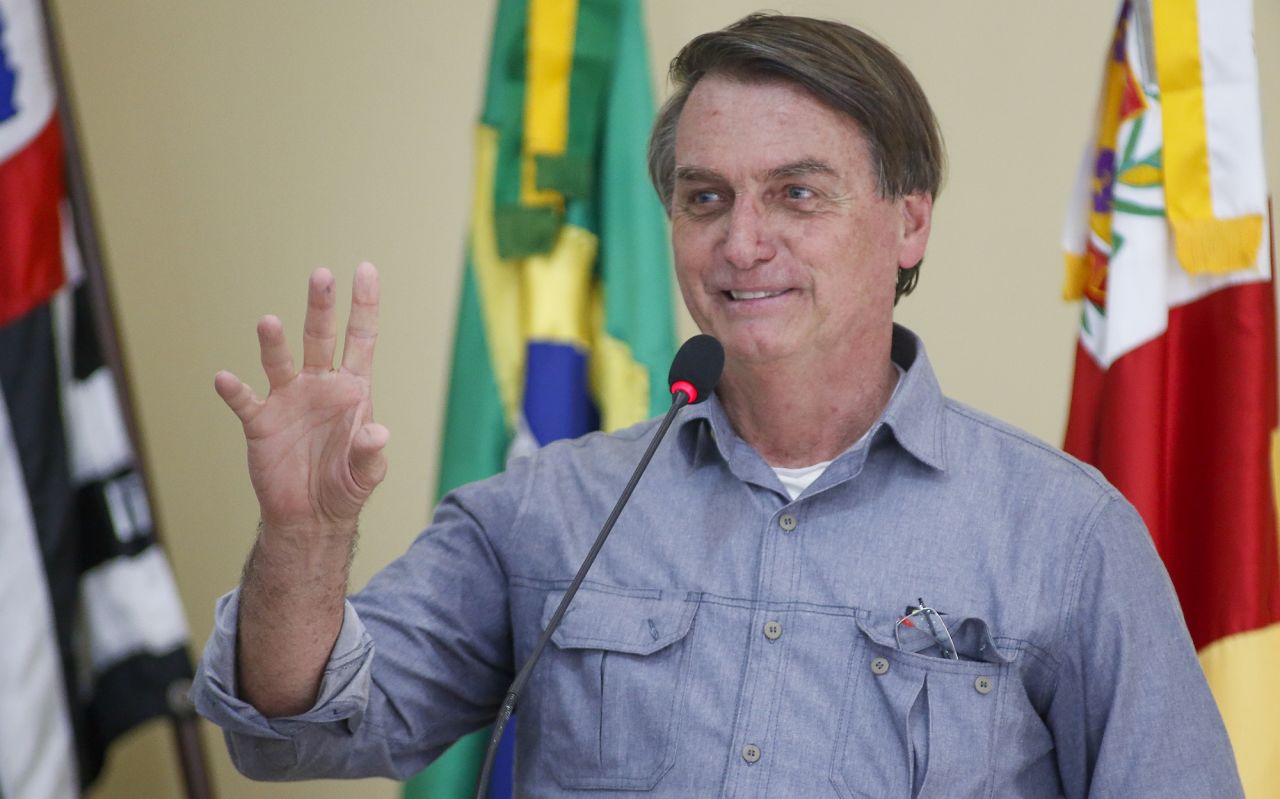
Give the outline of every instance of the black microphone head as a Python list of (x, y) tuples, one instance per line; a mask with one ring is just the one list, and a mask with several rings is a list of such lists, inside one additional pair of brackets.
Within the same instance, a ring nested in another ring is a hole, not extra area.
[(688, 339), (681, 347), (674, 358), (669, 373), (668, 383), (673, 394), (682, 391), (689, 397), (689, 405), (704, 401), (710, 396), (719, 380), (724, 366), (724, 350), (719, 341), (712, 336), (705, 334), (699, 334)]

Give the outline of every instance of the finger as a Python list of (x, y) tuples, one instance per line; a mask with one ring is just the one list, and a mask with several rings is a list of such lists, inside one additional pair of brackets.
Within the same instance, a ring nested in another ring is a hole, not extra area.
[(251, 388), (232, 373), (224, 370), (219, 372), (215, 375), (214, 384), (215, 390), (222, 399), (244, 424), (248, 424), (256, 414), (262, 402), (255, 396)]
[(367, 376), (371, 374), (374, 348), (378, 330), (379, 284), (377, 271), (371, 263), (363, 262), (357, 268), (353, 282), (352, 304), (347, 327), (342, 364), (344, 369), (358, 375)]
[(384, 449), (389, 439), (389, 431), (382, 424), (370, 423), (361, 427), (356, 433), (352, 441), (350, 459), (351, 476), (356, 484), (366, 492), (372, 491), (385, 477), (387, 466)]
[(333, 275), (326, 269), (321, 268), (314, 271), (309, 279), (308, 301), (303, 334), (303, 365), (305, 369), (327, 371), (332, 368), (336, 343), (335, 298)]
[(282, 323), (278, 318), (272, 315), (268, 315), (259, 320), (257, 331), (259, 340), (261, 362), (272, 390), (287, 384), (295, 375), (294, 363), (288, 349)]

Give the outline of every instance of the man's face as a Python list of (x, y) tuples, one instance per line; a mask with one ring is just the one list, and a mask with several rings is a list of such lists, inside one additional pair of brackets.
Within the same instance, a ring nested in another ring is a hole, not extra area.
[(703, 78), (694, 88), (679, 119), (675, 148), (676, 171), (672, 207), (673, 245), (677, 275), (686, 305), (699, 328), (721, 340), (729, 358), (753, 364), (807, 356), (843, 358), (854, 354), (866, 331), (877, 331), (882, 341), (891, 324), (897, 270), (920, 262), (928, 235), (932, 199), (922, 194), (896, 200), (882, 200), (877, 191), (876, 172), (865, 140), (855, 121), (825, 106), (799, 87), (783, 82), (745, 82), (713, 75)]

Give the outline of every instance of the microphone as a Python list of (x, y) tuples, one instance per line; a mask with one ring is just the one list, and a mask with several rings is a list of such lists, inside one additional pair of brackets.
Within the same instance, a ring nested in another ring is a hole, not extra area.
[(496, 754), (507, 724), (514, 711), (519, 695), (529, 680), (534, 667), (569, 606), (624, 507), (680, 408), (704, 401), (711, 395), (720, 377), (724, 362), (724, 348), (713, 336), (702, 334), (691, 338), (683, 344), (673, 360), (668, 377), (672, 398), (672, 403), (623, 491), (530, 655), (509, 688), (494, 724), (478, 781), (476, 799), (487, 799)]
[(673, 395), (680, 391), (686, 394), (688, 404), (697, 404), (709, 397), (718, 381), (724, 366), (724, 350), (719, 341), (712, 336), (705, 334), (699, 334), (687, 340), (678, 351), (669, 370), (668, 383)]

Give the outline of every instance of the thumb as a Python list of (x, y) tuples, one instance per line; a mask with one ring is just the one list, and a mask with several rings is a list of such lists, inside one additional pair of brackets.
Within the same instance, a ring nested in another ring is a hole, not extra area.
[(356, 433), (352, 441), (350, 455), (350, 469), (352, 477), (357, 486), (367, 492), (371, 492), (384, 478), (387, 470), (387, 462), (383, 450), (389, 439), (390, 434), (387, 428), (380, 424), (371, 422), (362, 426)]
[(232, 373), (224, 370), (219, 372), (215, 375), (214, 384), (215, 390), (222, 399), (244, 424), (248, 424), (257, 413), (263, 403), (254, 394), (251, 388)]

